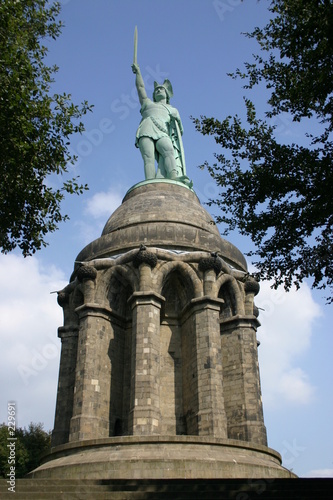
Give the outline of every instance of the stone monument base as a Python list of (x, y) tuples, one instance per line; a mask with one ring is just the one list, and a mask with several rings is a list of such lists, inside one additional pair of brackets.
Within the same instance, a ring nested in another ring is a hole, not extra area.
[[(291, 498), (295, 500), (301, 500), (318, 498), (323, 499), (332, 498), (333, 478), (311, 478), (291, 479), (287, 478), (267, 479), (250, 479), (193, 479), (105, 480), (89, 479), (85, 480), (69, 479), (20, 479), (16, 480), (15, 500), (76, 499), (113, 500), (189, 500), (198, 499), (202, 500), (223, 499), (243, 500), (252, 499), (278, 499)], [(0, 479), (0, 498), (8, 498), (13, 495), (6, 490), (8, 486), (5, 479)]]
[(73, 442), (53, 448), (42, 465), (29, 474), (30, 478), (51, 479), (185, 479), (258, 478), (264, 479), (277, 478), (296, 478), (295, 474), (282, 467), (280, 454), (265, 446), (249, 444), (248, 442), (224, 439), (189, 436), (126, 436), (96, 440)]

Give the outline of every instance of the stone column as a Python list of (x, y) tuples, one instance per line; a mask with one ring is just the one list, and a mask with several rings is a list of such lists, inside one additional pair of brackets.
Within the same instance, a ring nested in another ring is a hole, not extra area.
[(223, 299), (213, 299), (205, 295), (204, 297), (196, 298), (191, 301), (192, 311), (195, 324), (197, 363), (198, 405), (198, 435), (227, 438), (227, 424), (224, 405), (223, 387), (222, 380), (222, 366), (219, 315)]
[(146, 435), (159, 434), (161, 417), (160, 410), (160, 331), (160, 313), (161, 305), (164, 300), (162, 296), (151, 291), (147, 292), (135, 292), (130, 299), (133, 311), (132, 316), (132, 348), (131, 371), (131, 406), (129, 420), (129, 432), (135, 435)]
[(61, 340), (61, 353), (58, 384), (56, 409), (54, 426), (51, 443), (52, 447), (67, 443), (69, 441), (70, 423), (73, 411), (73, 405), (75, 378), (75, 372), (77, 352), (78, 334), (78, 326), (72, 325), (58, 328), (58, 335)]
[(77, 357), (73, 415), (70, 430), (70, 441), (104, 438), (110, 435), (109, 421), (110, 411), (111, 365), (109, 354), (110, 342), (112, 338), (111, 317), (111, 311), (105, 307), (101, 307), (96, 304), (87, 303), (76, 309), (80, 320), (80, 326)]
[(245, 282), (244, 284), (245, 298), (245, 314), (247, 315), (251, 315), (255, 314), (256, 308), (255, 304), (254, 303), (254, 297), (259, 293), (260, 287), (260, 286), (257, 280), (250, 276)]
[(256, 330), (260, 324), (254, 316), (243, 316), (239, 315), (222, 321), (221, 326), (221, 337), (225, 406), (228, 423), (228, 438), (242, 440), (260, 444), (267, 445), (266, 429), (264, 425), (259, 372), (257, 347)]

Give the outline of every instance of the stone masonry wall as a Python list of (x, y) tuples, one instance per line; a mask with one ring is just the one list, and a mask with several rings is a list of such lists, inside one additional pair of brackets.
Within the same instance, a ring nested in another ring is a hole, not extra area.
[(108, 437), (109, 431), (111, 376), (111, 366), (109, 354), (109, 346), (113, 335), (109, 312), (90, 305), (84, 305), (79, 309), (80, 325), (76, 370), (73, 416), (71, 420), (70, 435), (70, 441)]
[(257, 342), (255, 332), (255, 320), (246, 318), (236, 318), (221, 323), (221, 341), (225, 406), (227, 416), (228, 438), (247, 441), (259, 444), (267, 445), (267, 438), (263, 418), (257, 350)]
[(75, 371), (77, 355), (78, 333), (78, 326), (70, 326), (59, 328), (58, 334), (61, 339), (62, 344), (61, 351), (61, 357), (59, 371), (59, 377), (57, 399), (57, 411), (55, 416), (54, 429), (52, 435), (52, 446), (57, 446), (69, 442), (69, 434), (70, 422), (73, 415), (73, 406), (75, 379)]
[[(67, 287), (69, 295), (80, 289), (81, 303), (67, 317), (78, 317), (77, 337), (63, 338), (55, 429), (52, 442), (59, 445), (67, 440), (78, 441), (124, 435), (191, 435), (242, 440), (259, 444), (267, 444), (262, 410), (256, 336), (257, 321), (253, 314), (253, 298), (257, 291), (257, 285), (246, 277), (245, 273), (235, 273), (215, 255), (211, 257), (204, 252), (189, 252), (177, 255), (167, 250), (148, 251), (141, 249), (114, 259), (105, 259), (87, 264), (79, 269), (81, 280), (75, 280)], [(63, 333), (69, 328), (65, 321)]]

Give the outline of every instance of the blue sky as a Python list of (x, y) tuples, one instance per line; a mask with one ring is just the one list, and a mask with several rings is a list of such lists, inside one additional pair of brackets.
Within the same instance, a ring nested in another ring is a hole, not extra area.
[[(174, 91), (173, 105), (180, 111), (184, 127), (184, 144), (188, 174), (202, 203), (218, 195), (218, 190), (207, 172), (197, 167), (206, 160), (213, 161), (213, 153), (219, 151), (213, 140), (195, 132), (190, 116), (198, 117), (202, 114), (222, 119), (229, 115), (244, 115), (243, 90), (239, 81), (230, 79), (227, 74), (251, 59), (251, 54), (257, 50), (256, 43), (240, 34), (265, 24), (269, 16), (266, 1), (212, 0), (63, 0), (61, 17), (65, 24), (61, 37), (55, 42), (50, 41), (49, 61), (59, 66), (54, 91), (71, 93), (75, 103), (87, 99), (95, 108), (85, 119), (86, 133), (72, 139), (71, 148), (80, 158), (70, 172), (89, 184), (91, 190), (80, 197), (70, 197), (62, 204), (71, 219), (48, 238), (49, 246), (30, 258), (24, 259), (16, 252), (0, 258), (2, 285), (0, 292), (0, 313), (3, 342), (0, 357), (0, 373), (5, 384), (0, 403), (0, 422), (6, 421), (7, 401), (16, 400), (18, 425), (27, 426), (30, 421), (43, 422), (46, 429), (51, 429), (53, 425), (60, 347), (56, 328), (62, 324), (62, 312), (52, 291), (60, 289), (68, 282), (76, 255), (88, 243), (99, 236), (108, 217), (115, 210), (130, 187), (144, 178), (141, 155), (134, 145), (135, 132), (140, 119), (139, 108), (132, 70), (134, 26), (138, 25), (138, 62), (147, 84), (147, 93), (151, 94), (154, 80), (171, 79)], [(312, 291), (305, 283), (299, 292), (273, 291), (263, 282), (256, 303), (262, 309), (260, 319), (262, 325), (257, 334), (261, 342), (259, 350), (265, 422), (270, 446), (282, 454), (285, 466), (302, 476), (333, 476), (332, 407), (332, 306), (326, 306), (321, 293)], [(301, 142), (308, 123), (295, 127), (287, 115), (275, 121), (278, 140)], [(250, 93), (259, 113), (264, 112), (267, 92), (262, 89)], [(251, 248), (250, 240), (233, 233), (228, 239), (244, 253)], [(49, 180), (55, 187), (60, 185), (57, 177)]]

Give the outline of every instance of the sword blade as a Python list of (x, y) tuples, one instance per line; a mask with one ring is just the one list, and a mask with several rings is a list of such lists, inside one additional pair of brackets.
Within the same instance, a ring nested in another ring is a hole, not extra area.
[(137, 64), (137, 51), (138, 37), (137, 26), (135, 26), (134, 37), (134, 51), (133, 64)]

